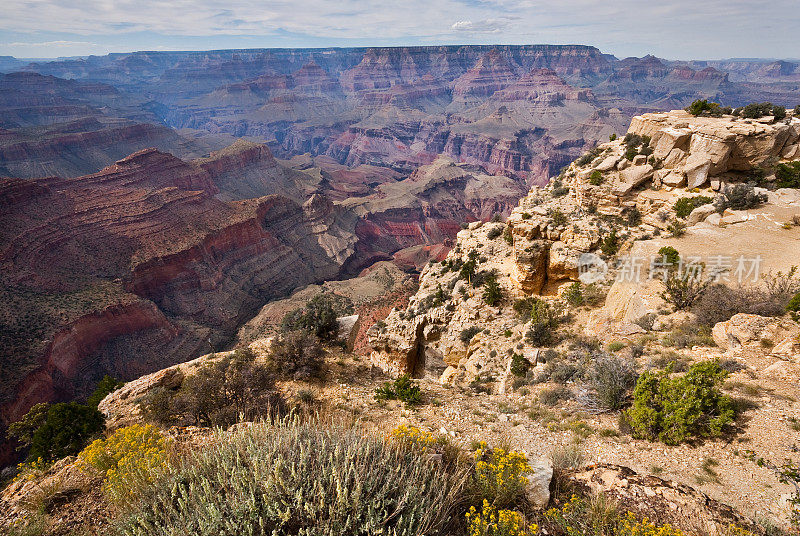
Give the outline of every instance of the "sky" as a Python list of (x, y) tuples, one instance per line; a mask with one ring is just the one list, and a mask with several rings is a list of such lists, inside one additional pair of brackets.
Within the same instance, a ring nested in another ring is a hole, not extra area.
[(457, 44), (588, 44), (619, 57), (653, 55), (668, 59), (773, 58), (800, 58), (800, 0), (777, 0), (758, 2), (750, 0), (622, 0), (597, 2), (585, 0), (404, 0), (389, 2), (354, 0), (308, 0), (288, 1), (230, 0), (226, 2), (199, 0), (3, 0), (0, 15), (0, 54), (24, 58), (42, 58), (150, 50), (195, 50), (274, 47), (379, 46)]

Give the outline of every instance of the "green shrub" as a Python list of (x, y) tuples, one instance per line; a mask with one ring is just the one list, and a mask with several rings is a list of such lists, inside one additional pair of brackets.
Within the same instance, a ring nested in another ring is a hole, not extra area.
[[(324, 353), (319, 340), (315, 335), (302, 331), (294, 331), (281, 335), (272, 345), (269, 356), (269, 368), (280, 376), (297, 380), (321, 379), (323, 373)], [(253, 361), (253, 357), (248, 350), (237, 350), (237, 356)]]
[(786, 307), (786, 311), (790, 313), (793, 319), (797, 321), (800, 316), (800, 293), (798, 293), (790, 300)]
[(685, 273), (680, 274), (675, 271), (671, 271), (665, 279), (664, 284), (665, 289), (661, 296), (668, 304), (672, 305), (675, 310), (683, 310), (689, 308), (699, 299), (709, 286), (711, 282), (710, 280), (704, 280), (699, 277), (695, 277), (689, 269)]
[(28, 460), (36, 460), (40, 458), (46, 462), (57, 460), (66, 456), (74, 455), (81, 451), (93, 438), (101, 433), (105, 427), (103, 415), (95, 408), (73, 402), (52, 404), (47, 408), (47, 412), (41, 424), (31, 435), (30, 448), (28, 455)]
[(695, 196), (693, 197), (682, 197), (676, 201), (673, 207), (676, 213), (676, 216), (680, 218), (685, 218), (696, 208), (703, 205), (714, 202), (712, 198), (705, 196)]
[(679, 237), (683, 236), (686, 232), (686, 223), (675, 218), (667, 227), (667, 229), (673, 237)]
[(764, 102), (762, 103), (751, 103), (743, 107), (740, 112), (740, 115), (745, 118), (752, 118), (754, 119), (773, 114), (773, 105), (769, 102)]
[(618, 237), (616, 229), (612, 229), (612, 231), (603, 238), (600, 245), (600, 249), (603, 254), (607, 256), (613, 256), (618, 252), (621, 245), (620, 242), (620, 238)]
[(694, 438), (718, 437), (722, 433), (725, 427), (733, 422), (735, 415), (733, 401), (722, 393), (720, 388), (728, 373), (714, 361), (706, 361), (694, 364), (684, 376), (671, 377), (668, 371), (643, 373), (635, 385), (633, 407), (625, 413), (634, 437), (653, 441), (659, 440), (671, 446)]
[(695, 116), (706, 115), (718, 117), (726, 113), (731, 113), (730, 107), (721, 107), (719, 103), (709, 102), (705, 99), (699, 99), (692, 102), (692, 104), (684, 109), (689, 113)]
[(800, 188), (800, 161), (795, 161), (793, 162), (778, 164), (775, 172), (777, 180), (776, 185), (779, 188)]
[(628, 146), (626, 150), (624, 155), (627, 160), (632, 161), (639, 153), (637, 147), (633, 146)]
[(625, 224), (629, 227), (634, 227), (640, 225), (642, 222), (642, 212), (635, 206), (624, 209), (622, 214), (625, 219)]
[(680, 256), (678, 251), (674, 247), (670, 246), (665, 246), (660, 248), (658, 252), (659, 257), (661, 257), (662, 262), (673, 265), (678, 265), (680, 261)]
[(461, 331), (459, 338), (463, 344), (467, 344), (471, 341), (474, 336), (478, 334), (481, 330), (481, 328), (474, 326), (470, 326)]
[(357, 429), (290, 421), (276, 424), (258, 424), (227, 435), (218, 433), (210, 444), (198, 450), (181, 466), (155, 481), (136, 510), (122, 517), (118, 529), (124, 536), (171, 536), (188, 533), (195, 536), (288, 535), (395, 535), (442, 534), (452, 529), (454, 519), (461, 516), (459, 503), (467, 478), (464, 471), (432, 460), (423, 449), (413, 449), (375, 434), (367, 435)]
[(774, 107), (773, 105), (772, 113), (775, 119), (776, 120), (780, 120), (785, 118), (787, 114), (786, 115), (786, 110), (784, 106), (775, 105)]
[(419, 405), (422, 401), (420, 387), (412, 380), (408, 374), (403, 374), (391, 382), (385, 382), (381, 387), (377, 388), (375, 396), (377, 400), (399, 400), (410, 406)]
[(511, 360), (511, 366), (510, 368), (513, 375), (520, 377), (524, 377), (527, 373), (530, 368), (530, 363), (521, 354), (513, 353)]
[(563, 294), (563, 299), (570, 305), (574, 307), (578, 307), (585, 304), (585, 299), (582, 290), (582, 286), (580, 282), (575, 282), (571, 284)]
[(491, 274), (486, 277), (482, 297), (485, 303), (490, 306), (495, 306), (501, 302), (504, 297), (504, 293), (497, 280), (497, 276), (495, 274)]
[(330, 340), (336, 337), (338, 330), (337, 317), (347, 314), (352, 314), (353, 306), (349, 299), (329, 294), (321, 294), (308, 301), (304, 308), (300, 308), (290, 312), (283, 318), (282, 325), (284, 331), (303, 330), (315, 334), (318, 338)]
[(617, 135), (616, 133), (612, 133), (609, 137), (610, 142), (611, 141), (615, 141), (617, 139)]
[(552, 210), (550, 214), (550, 219), (553, 226), (557, 227), (561, 227), (567, 224), (567, 216), (560, 209), (556, 208), (556, 209)]
[(602, 184), (604, 182), (603, 179), (602, 173), (598, 170), (594, 170), (590, 176), (589, 178), (589, 182), (591, 185), (598, 186)]
[(495, 226), (491, 228), (490, 228), (488, 232), (487, 233), (487, 237), (489, 240), (493, 240), (500, 236), (504, 232), (504, 228), (500, 226)]
[(86, 404), (91, 407), (97, 407), (102, 400), (109, 394), (124, 385), (124, 382), (121, 382), (108, 375), (105, 375), (98, 384), (94, 391), (88, 398)]
[(796, 117), (800, 117), (800, 105), (797, 105), (793, 110), (793, 115)]

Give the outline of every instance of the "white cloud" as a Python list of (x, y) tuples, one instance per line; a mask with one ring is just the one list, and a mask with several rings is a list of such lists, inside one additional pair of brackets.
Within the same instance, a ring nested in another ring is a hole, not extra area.
[(18, 48), (16, 47), (33, 47), (56, 48), (69, 48), (79, 46), (96, 46), (96, 43), (84, 41), (55, 40), (57, 41), (33, 42), (22, 42), (2, 43), (3, 46)]
[[(800, 14), (796, 0), (771, 0), (768, 11), (781, 17), (764, 17), (764, 5), (747, 0), (669, 0), (657, 4), (634, 0), (618, 0), (612, 3), (589, 0), (413, 0), (401, 2), (379, 2), (372, 0), (230, 0), (223, 4), (217, 0), (3, 0), (3, 15), (0, 19), (0, 41), (4, 32), (15, 33), (14, 41), (23, 41), (19, 33), (46, 33), (46, 39), (74, 39), (82, 35), (95, 42), (113, 42), (115, 50), (125, 46), (126, 35), (150, 33), (169, 37), (172, 41), (197, 37), (230, 37), (233, 44), (242, 36), (272, 37), (272, 43), (289, 36), (314, 42), (392, 42), (418, 44), (470, 42), (523, 43), (546, 43), (586, 43), (619, 55), (653, 53), (666, 57), (703, 58), (742, 55), (784, 57), (800, 57), (800, 43), (792, 29), (800, 26)], [(166, 42), (155, 38), (154, 45)]]
[(458, 21), (451, 25), (451, 29), (458, 32), (481, 33), (499, 33), (509, 27), (510, 23), (516, 18), (508, 17), (501, 18), (490, 18), (474, 22), (468, 20)]

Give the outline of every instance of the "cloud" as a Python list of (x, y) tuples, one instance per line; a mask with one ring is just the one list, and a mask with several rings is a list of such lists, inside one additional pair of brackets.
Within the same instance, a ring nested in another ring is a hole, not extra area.
[[(243, 44), (268, 43), (274, 46), (290, 43), (337, 44), (419, 44), (492, 42), (497, 43), (586, 43), (619, 55), (652, 53), (666, 57), (701, 58), (740, 56), (800, 57), (800, 41), (790, 29), (800, 27), (800, 14), (796, 0), (771, 0), (769, 12), (782, 14), (780, 18), (764, 19), (764, 5), (747, 0), (672, 0), (653, 4), (638, 0), (618, 0), (614, 3), (585, 0), (412, 0), (401, 2), (379, 2), (363, 0), (234, 0), (224, 3), (214, 0), (3, 0), (3, 15), (0, 19), (0, 41), (29, 41), (52, 42), (51, 49), (67, 48), (58, 41), (103, 43), (103, 47), (119, 50), (129, 42), (142, 43), (132, 36), (145, 36), (153, 45), (190, 43), (193, 47), (205, 37), (235, 47)], [(49, 48), (43, 44), (35, 50)]]
[(84, 41), (55, 40), (57, 41), (33, 42), (20, 42), (2, 43), (3, 46), (18, 48), (19, 47), (33, 47), (56, 48), (69, 48), (79, 46), (97, 46), (97, 44), (95, 43)]
[(501, 18), (493, 18), (485, 19), (475, 22), (467, 20), (458, 21), (451, 25), (451, 30), (458, 32), (483, 33), (498, 33), (506, 29), (515, 18), (509, 17), (505, 17)]

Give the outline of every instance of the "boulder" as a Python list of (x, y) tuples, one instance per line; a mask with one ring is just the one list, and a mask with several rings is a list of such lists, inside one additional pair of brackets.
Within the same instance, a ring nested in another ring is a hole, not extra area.
[(656, 173), (660, 173), (660, 179), (663, 186), (670, 187), (683, 187), (686, 183), (686, 179), (685, 175), (681, 172), (677, 170), (665, 170), (661, 169)]
[(761, 333), (774, 319), (757, 315), (742, 313), (738, 313), (727, 321), (717, 323), (712, 330), (712, 336), (716, 344), (721, 348), (726, 350), (733, 349), (738, 349), (750, 342), (759, 341), (761, 338)]
[(687, 147), (692, 132), (686, 128), (676, 128), (668, 127), (658, 132), (658, 135), (655, 142), (654, 153), (655, 157), (664, 160), (672, 151), (677, 150), (681, 152)]
[(533, 457), (529, 456), (529, 461), (532, 471), (527, 474), (528, 482), (525, 491), (525, 495), (531, 505), (537, 508), (543, 508), (548, 505), (550, 498), (550, 485), (553, 475), (553, 469), (552, 464), (548, 459), (541, 457)]
[(648, 180), (653, 177), (654, 169), (650, 164), (633, 166), (623, 170), (620, 174), (620, 183), (614, 186), (613, 192), (618, 195), (625, 195)]
[(338, 326), (337, 336), (338, 340), (345, 344), (347, 351), (352, 351), (355, 344), (357, 334), (360, 328), (360, 318), (358, 314), (348, 316), (340, 317), (336, 319)]
[(685, 160), (687, 155), (686, 151), (676, 148), (670, 151), (667, 156), (663, 158), (663, 162), (664, 166), (670, 168), (677, 167), (682, 164)]
[(708, 179), (709, 172), (712, 166), (712, 162), (704, 155), (691, 155), (687, 160), (684, 169), (687, 181), (687, 189), (697, 188), (705, 184)]
[(715, 213), (716, 209), (713, 204), (709, 203), (708, 204), (702, 205), (694, 209), (689, 215), (686, 220), (687, 225), (692, 226), (704, 221), (709, 216)]
[(594, 168), (602, 172), (613, 170), (616, 165), (618, 160), (619, 160), (619, 156), (615, 154), (612, 154), (603, 159), (601, 163)]

